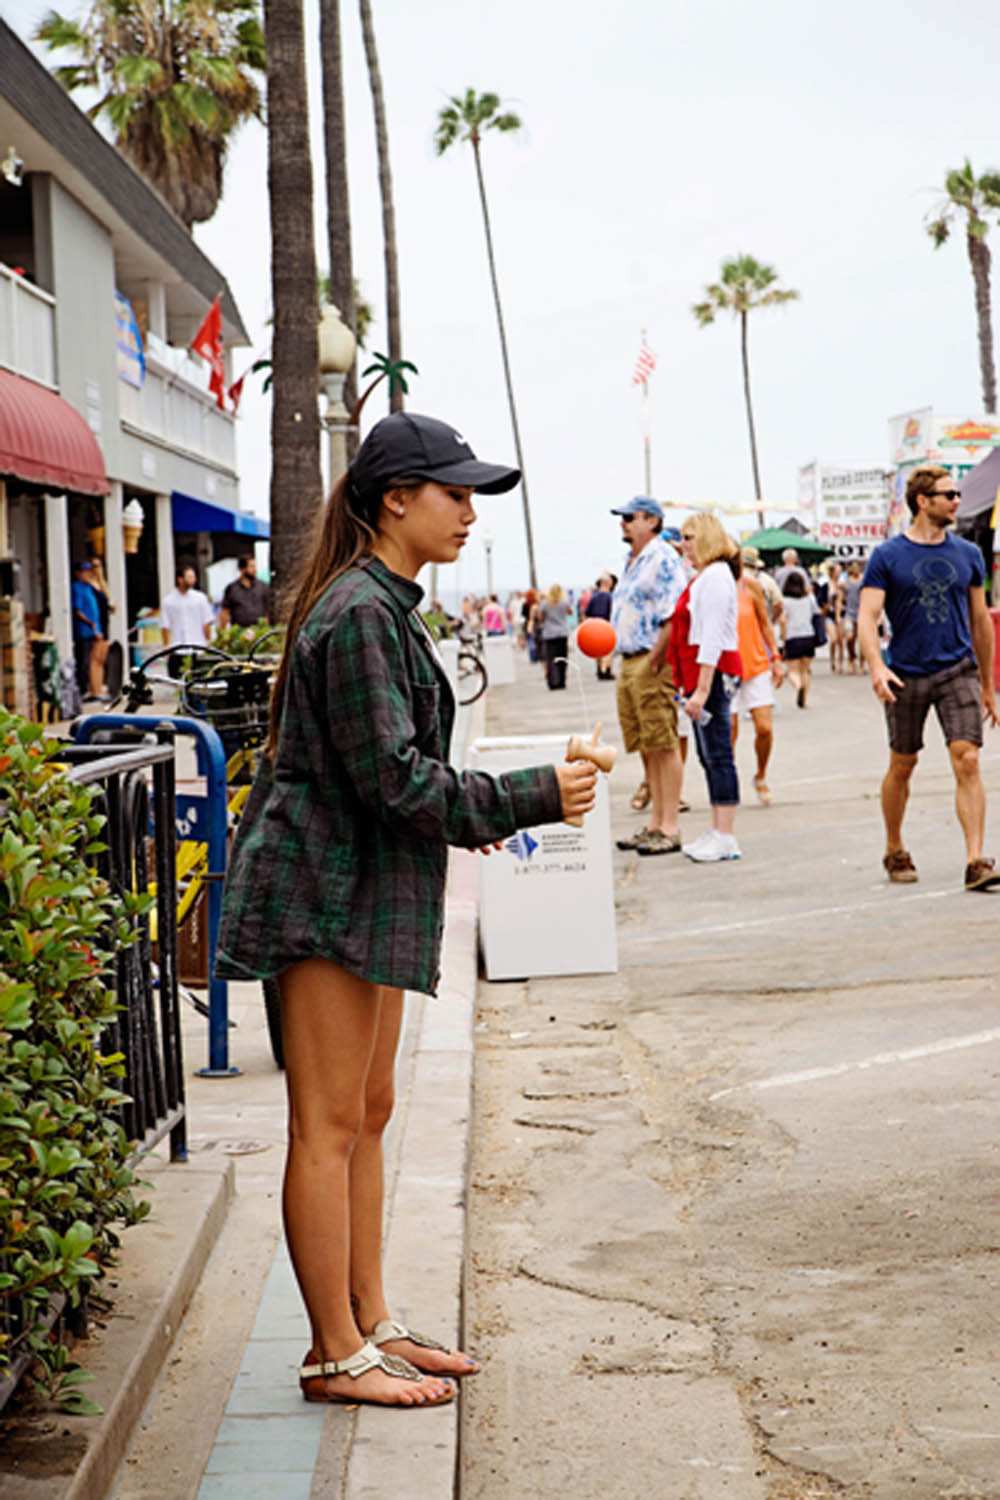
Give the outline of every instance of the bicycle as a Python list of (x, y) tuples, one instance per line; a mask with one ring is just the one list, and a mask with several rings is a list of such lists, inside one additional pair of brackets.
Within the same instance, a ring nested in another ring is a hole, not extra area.
[(459, 705), (465, 707), (471, 706), (483, 695), (488, 685), (488, 675), (483, 655), (482, 636), (480, 631), (459, 626), (455, 633), (459, 648), (457, 664), (457, 675), (456, 698)]
[[(124, 711), (130, 715), (154, 704), (154, 686), (167, 687), (178, 694), (178, 708), (184, 716), (204, 720), (218, 732), (226, 756), (227, 816), (231, 828), (237, 826), (251, 791), (268, 729), (270, 696), (277, 657), (269, 658), (262, 647), (281, 633), (275, 630), (262, 637), (245, 657), (235, 657), (206, 643), (164, 648), (155, 652), (137, 667), (116, 701), (124, 700)], [(209, 870), (208, 841), (188, 836), (179, 819), (177, 851), (178, 931), (193, 915), (210, 879), (220, 877)], [(262, 984), (269, 1038), (275, 1063), (280, 1068), (284, 1066), (277, 980), (264, 980)], [(205, 1016), (207, 1008), (185, 989), (183, 997)], [(157, 670), (157, 664), (166, 660), (166, 671)], [(210, 967), (215, 954), (207, 955)]]

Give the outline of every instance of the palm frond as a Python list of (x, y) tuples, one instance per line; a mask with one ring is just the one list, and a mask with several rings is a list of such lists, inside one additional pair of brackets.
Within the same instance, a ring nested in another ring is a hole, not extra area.
[(148, 89), (152, 85), (161, 81), (164, 74), (163, 66), (157, 59), (142, 55), (133, 54), (120, 57), (115, 63), (112, 72), (113, 77), (130, 90)]
[(54, 9), (45, 14), (35, 30), (34, 39), (45, 42), (51, 51), (66, 47), (75, 47), (81, 50), (86, 50), (88, 45), (86, 34), (77, 22), (63, 16)]
[(519, 116), (510, 111), (489, 121), (487, 128), (496, 129), (502, 132), (516, 131), (522, 127), (522, 122)]
[(69, 92), (81, 87), (95, 87), (98, 82), (97, 69), (92, 65), (83, 64), (81, 65), (62, 65), (52, 69), (53, 75), (62, 86)]

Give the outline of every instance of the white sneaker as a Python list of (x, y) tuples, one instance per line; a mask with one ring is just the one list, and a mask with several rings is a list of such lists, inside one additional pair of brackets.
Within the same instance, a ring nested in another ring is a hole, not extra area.
[(710, 829), (695, 839), (682, 845), (682, 852), (690, 857), (697, 857), (698, 851), (714, 842), (715, 830)]
[(721, 833), (713, 829), (691, 844), (682, 846), (682, 852), (695, 862), (716, 862), (741, 859), (741, 851), (734, 835)]

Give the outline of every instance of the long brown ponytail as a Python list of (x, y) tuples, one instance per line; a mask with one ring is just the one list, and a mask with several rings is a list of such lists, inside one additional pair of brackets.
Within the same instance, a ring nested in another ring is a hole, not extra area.
[(315, 536), (301, 580), (292, 602), (287, 622), (284, 649), (272, 692), (266, 753), (272, 759), (276, 753), (281, 717), (293, 652), (299, 631), (318, 600), (333, 581), (370, 551), (375, 535), (374, 528), (351, 508), (348, 480), (346, 473), (336, 484), (317, 523)]

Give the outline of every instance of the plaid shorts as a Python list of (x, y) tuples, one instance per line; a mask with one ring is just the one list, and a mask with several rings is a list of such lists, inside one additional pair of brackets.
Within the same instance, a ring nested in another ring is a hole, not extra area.
[(901, 754), (915, 756), (923, 747), (923, 727), (931, 706), (935, 710), (947, 743), (960, 740), (979, 746), (983, 744), (983, 715), (981, 687), (976, 663), (969, 657), (929, 676), (903, 678), (903, 688), (893, 687), (897, 702), (885, 705), (891, 750)]

